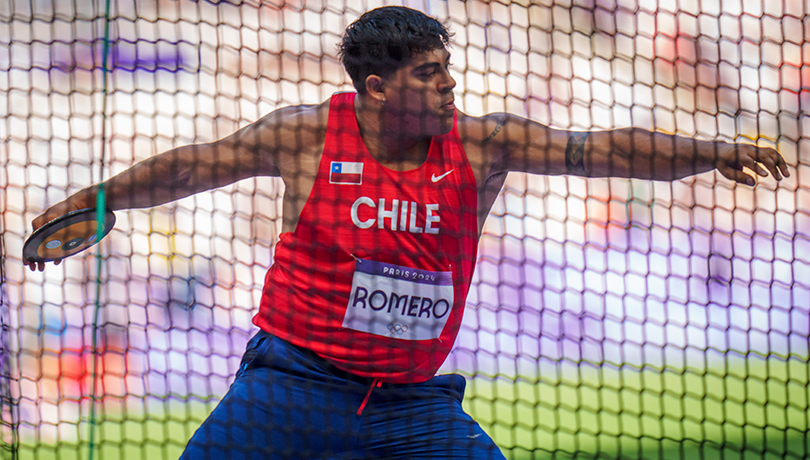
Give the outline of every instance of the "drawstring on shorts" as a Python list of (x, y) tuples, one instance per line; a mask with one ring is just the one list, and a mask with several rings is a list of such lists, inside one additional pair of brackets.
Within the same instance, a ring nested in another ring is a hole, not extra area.
[(378, 388), (383, 384), (378, 378), (374, 378), (364, 399), (359, 408), (357, 412), (357, 416), (361, 415), (370, 398), (372, 392), (375, 387)]

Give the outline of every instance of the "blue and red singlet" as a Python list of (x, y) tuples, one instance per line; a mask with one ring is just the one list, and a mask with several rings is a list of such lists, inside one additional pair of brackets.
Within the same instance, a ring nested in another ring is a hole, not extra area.
[(460, 140), (455, 120), (452, 132), (432, 138), (426, 161), (416, 169), (400, 172), (383, 167), (369, 153), (361, 138), (354, 108), (355, 93), (338, 93), (331, 97), (325, 143), (315, 183), (294, 232), (283, 233), (275, 250), (275, 262), (267, 273), (259, 310), (253, 321), (260, 328), (295, 345), (309, 349), (340, 368), (360, 376), (395, 383), (421, 383), (433, 377), (450, 352), (459, 329), (475, 263), (478, 242), (476, 181)]

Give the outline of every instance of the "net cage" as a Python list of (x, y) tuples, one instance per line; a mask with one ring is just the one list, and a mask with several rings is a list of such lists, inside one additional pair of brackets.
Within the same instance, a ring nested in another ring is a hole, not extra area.
[[(426, 0), (403, 3), (446, 22), (454, 34), (450, 47), (457, 108), (473, 116), (506, 111), (566, 130), (595, 131), (633, 126), (690, 137), (776, 146), (794, 173), (781, 182), (764, 179), (754, 188), (736, 185), (713, 171), (673, 182), (509, 174), (485, 223), (460, 334), (440, 371), (460, 373), (468, 381), (463, 406), (509, 458), (806, 458), (810, 453), (808, 430), (810, 303), (810, 143), (808, 137), (810, 3), (800, 0), (571, 0), (493, 1)], [(118, 223), (100, 246), (102, 272), (96, 272), (95, 249), (40, 272), (26, 271), (20, 254), (34, 217), (69, 195), (172, 147), (218, 140), (279, 107), (319, 103), (352, 85), (337, 57), (336, 46), (349, 23), (383, 2), (364, 0), (178, 0), (112, 1), (108, 18), (103, 0), (7, 0), (0, 2), (0, 200), (2, 239), (0, 293), (2, 458), (71, 459), (89, 456), (92, 425), (98, 458), (175, 458), (233, 381), (248, 340), (257, 331), (252, 322), (281, 227), (283, 184), (278, 178), (254, 178), (154, 208), (117, 212)], [(101, 282), (97, 346), (93, 347), (96, 284)], [(107, 72), (102, 62), (105, 38), (109, 45)]]

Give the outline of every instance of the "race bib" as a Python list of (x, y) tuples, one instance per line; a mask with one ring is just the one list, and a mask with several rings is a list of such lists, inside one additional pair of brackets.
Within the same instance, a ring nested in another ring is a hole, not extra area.
[(450, 314), (454, 301), (454, 291), (452, 281), (452, 271), (436, 272), (357, 258), (352, 283), (351, 294), (343, 322), (343, 327), (350, 329), (382, 336), (407, 340), (425, 340), (439, 338)]

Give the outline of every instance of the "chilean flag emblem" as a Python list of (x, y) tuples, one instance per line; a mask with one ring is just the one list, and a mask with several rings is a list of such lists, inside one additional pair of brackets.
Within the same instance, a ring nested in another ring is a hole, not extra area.
[(330, 166), (329, 183), (334, 184), (357, 185), (361, 185), (362, 183), (363, 162), (342, 162), (332, 161)]

